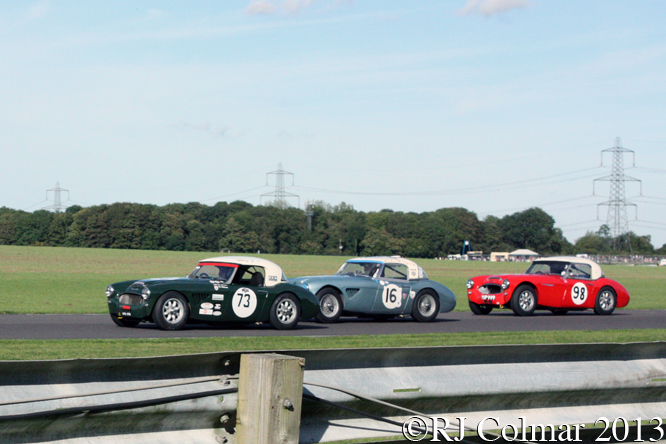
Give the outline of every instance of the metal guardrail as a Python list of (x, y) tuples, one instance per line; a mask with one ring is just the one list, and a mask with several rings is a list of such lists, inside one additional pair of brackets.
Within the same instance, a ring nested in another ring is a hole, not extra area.
[[(438, 415), (450, 418), (465, 416), (467, 424), (473, 427), (485, 417), (498, 417), (501, 425), (517, 424), (522, 416), (532, 423), (570, 424), (593, 423), (598, 417), (636, 419), (666, 416), (666, 343), (652, 343), (438, 347), (416, 348), (308, 350), (271, 351), (305, 359), (303, 412), (301, 416), (300, 443), (311, 443), (399, 435), (401, 429), (357, 413), (364, 412), (401, 423), (412, 414), (368, 399), (374, 398), (428, 415)], [(235, 443), (234, 433), (240, 352), (218, 353), (171, 357), (46, 361), (0, 361), (0, 443), (48, 442), (87, 443), (115, 443), (124, 440), (134, 443)], [(325, 400), (328, 404), (317, 402), (313, 398)]]

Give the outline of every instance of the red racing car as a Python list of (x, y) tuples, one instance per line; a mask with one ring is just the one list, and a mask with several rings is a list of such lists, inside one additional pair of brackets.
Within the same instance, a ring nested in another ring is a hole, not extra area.
[(473, 313), (479, 315), (486, 315), (496, 308), (511, 308), (516, 315), (523, 316), (532, 315), (535, 309), (545, 309), (559, 315), (575, 310), (593, 309), (597, 315), (610, 315), (616, 307), (626, 307), (630, 298), (627, 289), (616, 281), (605, 278), (600, 266), (592, 260), (575, 257), (564, 257), (537, 258), (524, 274), (492, 275), (475, 277), (467, 281), (469, 305)]

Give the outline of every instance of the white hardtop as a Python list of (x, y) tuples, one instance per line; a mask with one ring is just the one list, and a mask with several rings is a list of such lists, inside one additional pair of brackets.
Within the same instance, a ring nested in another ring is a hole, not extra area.
[(353, 261), (373, 261), (385, 263), (401, 264), (407, 266), (409, 273), (409, 279), (418, 279), (427, 277), (423, 269), (414, 262), (405, 258), (389, 256), (377, 256), (373, 257), (362, 257), (350, 259), (349, 258), (348, 262)]
[(263, 267), (265, 270), (265, 280), (264, 285), (268, 287), (274, 286), (285, 279), (283, 272), (280, 266), (268, 260), (256, 257), (236, 256), (223, 256), (221, 257), (216, 257), (200, 260), (199, 263), (206, 262), (216, 262), (234, 264), (248, 266), (254, 266)]
[(533, 263), (538, 263), (544, 261), (552, 261), (572, 263), (589, 265), (591, 268), (591, 272), (590, 279), (595, 280), (604, 277), (603, 271), (599, 265), (595, 261), (585, 258), (578, 257), (572, 256), (557, 256), (555, 257), (550, 257), (540, 258), (533, 261)]

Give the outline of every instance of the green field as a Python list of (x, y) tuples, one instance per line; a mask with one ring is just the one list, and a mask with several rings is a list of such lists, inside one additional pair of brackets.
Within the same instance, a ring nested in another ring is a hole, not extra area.
[[(213, 253), (37, 247), (0, 246), (0, 313), (10, 314), (63, 313), (107, 313), (104, 291), (106, 285), (117, 281), (153, 277), (183, 276), (189, 273), (200, 259), (215, 256)], [(234, 337), (185, 339), (79, 340), (0, 340), (0, 360), (43, 359), (64, 359), (167, 355), (239, 350), (264, 350), (324, 348), (393, 347), (452, 345), (602, 342), (666, 341), (666, 329), (646, 330), (514, 332), (491, 335), (480, 333), (322, 337), (271, 337), (249, 338)], [(605, 275), (625, 284), (632, 298), (628, 309), (664, 309), (666, 267), (615, 266), (604, 266)], [(417, 260), (432, 279), (438, 281), (452, 289), (458, 298), (457, 310), (467, 310), (465, 281), (472, 276), (491, 273), (518, 273), (526, 270), (527, 264), (518, 263), (465, 262), (430, 260)], [(279, 255), (261, 255), (282, 266), (288, 277), (335, 273), (347, 257)]]
[[(183, 276), (191, 272), (198, 260), (216, 255), (213, 253), (42, 247), (0, 246), (0, 313), (7, 314), (62, 313), (106, 313), (107, 307), (104, 290), (107, 285), (116, 281), (154, 277)], [(613, 265), (603, 267), (607, 277), (617, 280), (627, 287), (632, 299), (627, 309), (666, 309), (666, 267), (649, 267)], [(442, 283), (454, 291), (459, 300), (456, 310), (467, 310), (465, 282), (472, 276), (494, 273), (517, 273), (525, 271), (527, 263), (501, 263), (420, 259), (418, 261), (432, 279)], [(261, 255), (281, 265), (288, 277), (308, 275), (334, 274), (347, 257), (337, 256)]]

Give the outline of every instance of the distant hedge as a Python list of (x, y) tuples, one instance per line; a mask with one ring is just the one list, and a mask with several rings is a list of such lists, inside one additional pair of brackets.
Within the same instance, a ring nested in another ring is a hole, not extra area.
[[(28, 212), (0, 207), (0, 244), (191, 251), (218, 251), (299, 254), (394, 255), (412, 257), (439, 257), (461, 252), (464, 240), (470, 240), (472, 250), (488, 252), (528, 248), (543, 254), (565, 254), (574, 252), (577, 247), (566, 240), (552, 217), (537, 207), (498, 218), (491, 215), (480, 221), (476, 214), (462, 208), (444, 208), (431, 212), (407, 213), (384, 210), (377, 212), (361, 212), (344, 203), (334, 206), (320, 203), (311, 207), (310, 221), (304, 210), (271, 206), (257, 206), (241, 201), (222, 202), (209, 206), (200, 203), (172, 204), (161, 206), (131, 203), (116, 203), (88, 207), (72, 206), (60, 214), (43, 210)], [(582, 239), (591, 253), (598, 253), (612, 245), (602, 235), (589, 233)], [(633, 236), (640, 254), (655, 253), (648, 236)]]

